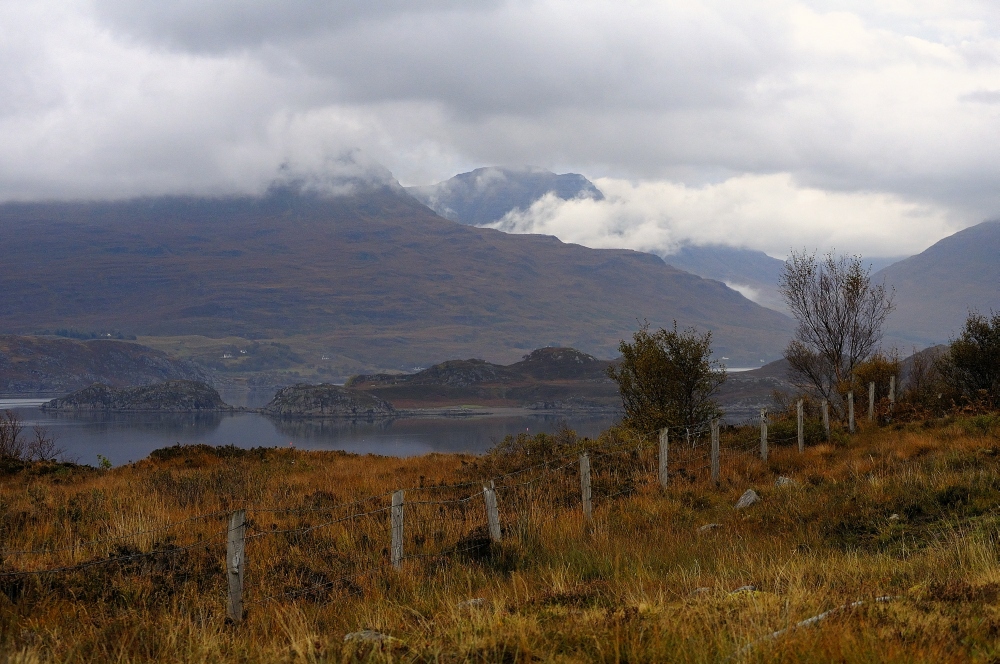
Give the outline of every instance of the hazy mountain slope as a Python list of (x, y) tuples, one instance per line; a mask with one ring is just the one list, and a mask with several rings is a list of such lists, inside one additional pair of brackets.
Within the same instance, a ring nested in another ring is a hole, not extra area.
[(763, 252), (720, 245), (709, 245), (701, 246), (685, 245), (677, 253), (664, 256), (664, 260), (669, 264), (681, 269), (706, 278), (718, 280), (738, 289), (741, 293), (760, 304), (779, 311), (784, 311), (784, 305), (777, 287), (784, 261), (771, 257)]
[(993, 221), (979, 224), (943, 239), (923, 252), (894, 264), (880, 271), (875, 277), (895, 287), (896, 309), (888, 320), (887, 335), (906, 352), (911, 345), (924, 346), (946, 342), (959, 331), (970, 309), (977, 309), (985, 313), (992, 309), (1000, 310), (1000, 222)]
[(718, 284), (672, 268), (655, 256), (632, 251), (587, 249), (546, 236), (515, 235), (453, 223), (440, 217), (404, 193), (387, 186), (361, 195), (326, 198), (278, 188), (266, 196), (215, 199), (163, 198), (98, 203), (7, 204), (0, 206), (0, 231), (6, 239), (0, 246), (1, 331), (24, 332), (61, 327), (121, 330), (124, 334), (234, 336), (258, 340), (279, 339), (293, 349), (320, 347), (375, 368), (426, 366), (443, 358), (479, 356), (494, 361), (513, 361), (539, 345), (573, 346), (598, 356), (614, 356), (619, 339), (630, 336), (640, 320), (666, 326), (673, 320), (715, 331), (715, 348), (734, 362), (776, 358), (787, 340), (792, 322)]
[(409, 193), (444, 217), (463, 224), (476, 225), (488, 224), (499, 220), (511, 210), (528, 208), (536, 201), (551, 192), (561, 199), (568, 200), (582, 196), (603, 200), (603, 194), (588, 180), (580, 174), (556, 174), (546, 170), (533, 168), (515, 169), (496, 167), (486, 167), (462, 174), (434, 185), (405, 188)]
[(191, 364), (179, 361), (161, 352), (133, 343), (105, 340), (80, 341), (26, 336), (2, 335), (0, 339), (0, 393), (55, 392), (66, 392), (80, 389), (94, 383), (102, 383), (113, 387), (140, 386), (178, 379), (204, 381), (208, 379), (205, 373)]

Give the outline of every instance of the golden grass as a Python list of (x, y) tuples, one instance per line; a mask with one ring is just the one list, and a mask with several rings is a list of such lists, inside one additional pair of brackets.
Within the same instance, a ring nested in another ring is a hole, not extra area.
[[(675, 480), (665, 493), (653, 484), (651, 453), (595, 458), (595, 524), (588, 531), (580, 514), (575, 467), (547, 474), (543, 482), (498, 491), (505, 538), (499, 546), (486, 543), (482, 499), (439, 504), (474, 493), (476, 487), (449, 486), (475, 478), (496, 462), (456, 454), (407, 459), (284, 450), (238, 454), (190, 448), (109, 471), (43, 466), (4, 477), (0, 490), (4, 550), (70, 548), (46, 554), (4, 557), (3, 571), (41, 569), (177, 547), (174, 551), (60, 574), (0, 577), (0, 659), (12, 662), (82, 661), (289, 662), (396, 661), (711, 662), (725, 660), (765, 635), (846, 603), (888, 595), (894, 600), (845, 610), (814, 626), (759, 643), (731, 661), (995, 661), (1000, 655), (1000, 566), (997, 561), (1000, 425), (996, 419), (976, 419), (862, 431), (851, 439), (807, 448), (772, 448), (768, 465), (747, 457), (724, 458), (722, 486), (712, 488), (703, 476)], [(250, 507), (246, 575), (247, 617), (240, 626), (225, 623), (224, 527), (227, 510)], [(386, 563), (390, 525), (385, 511), (307, 531), (301, 529), (360, 512), (385, 509), (390, 490), (413, 486), (407, 494), (407, 553), (414, 556), (397, 572)], [(379, 643), (343, 641), (345, 634), (371, 628), (394, 638)], [(747, 487), (759, 491), (762, 502), (737, 513), (731, 506)], [(140, 536), (130, 535), (217, 510), (219, 515)], [(778, 475), (793, 477), (797, 486), (776, 488)], [(351, 508), (337, 507), (368, 496), (381, 497)], [(294, 512), (253, 511), (255, 507), (301, 508)], [(623, 486), (632, 490), (614, 499), (603, 498)]]

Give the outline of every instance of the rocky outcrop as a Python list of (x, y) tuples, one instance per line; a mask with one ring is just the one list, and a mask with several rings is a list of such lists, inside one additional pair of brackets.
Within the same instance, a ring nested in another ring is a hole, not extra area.
[(118, 389), (98, 383), (63, 397), (51, 400), (41, 407), (46, 410), (97, 411), (156, 411), (160, 412), (229, 411), (234, 409), (223, 402), (218, 392), (213, 388), (201, 382), (186, 380), (172, 380), (152, 385)]
[(279, 390), (275, 396), (260, 412), (268, 415), (286, 417), (323, 417), (365, 419), (371, 420), (390, 417), (395, 414), (394, 408), (387, 402), (372, 394), (331, 384), (310, 385), (306, 384), (298, 384)]

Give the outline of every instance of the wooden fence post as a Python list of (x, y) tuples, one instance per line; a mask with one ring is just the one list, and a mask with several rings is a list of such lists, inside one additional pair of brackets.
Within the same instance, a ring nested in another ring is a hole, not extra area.
[(484, 496), (487, 514), (488, 525), (491, 539), (495, 542), (501, 542), (501, 534), (494, 483), (491, 481), (489, 486), (484, 486)]
[(875, 383), (870, 381), (869, 388), (869, 398), (868, 421), (873, 422), (875, 418)]
[(669, 428), (662, 428), (659, 434), (659, 450), (658, 459), (659, 481), (662, 488), (667, 488), (668, 484), (668, 452), (669, 432)]
[(404, 491), (400, 490), (393, 493), (390, 513), (391, 519), (391, 531), (392, 535), (391, 552), (391, 562), (394, 568), (400, 569), (403, 557), (404, 511)]
[(592, 503), (591, 480), (590, 458), (588, 454), (584, 453), (580, 458), (581, 489), (584, 519), (587, 524), (591, 524), (593, 519), (592, 516)]
[(710, 465), (711, 481), (716, 484), (719, 484), (720, 465), (719, 458), (720, 448), (719, 425), (719, 419), (714, 419), (711, 423), (711, 437), (710, 460)]
[(848, 391), (848, 410), (849, 428), (849, 432), (853, 434), (855, 431), (854, 399), (853, 391)]
[(228, 525), (227, 552), (226, 558), (228, 585), (227, 617), (234, 622), (241, 622), (243, 617), (243, 604), (242, 600), (243, 580), (245, 565), (245, 532), (246, 528), (245, 519), (245, 510), (240, 509), (231, 514)]
[(766, 462), (768, 457), (768, 438), (767, 409), (761, 409), (760, 414), (760, 455), (762, 460)]
[(800, 453), (804, 453), (804, 403), (803, 399), (799, 399), (797, 403), (797, 436), (798, 450)]
[(828, 400), (824, 399), (822, 401), (822, 417), (824, 430), (827, 442), (830, 442), (831, 438), (829, 410), (829, 404)]
[(894, 375), (890, 376), (889, 393), (889, 398), (890, 410), (892, 409), (895, 403), (895, 384), (896, 380)]

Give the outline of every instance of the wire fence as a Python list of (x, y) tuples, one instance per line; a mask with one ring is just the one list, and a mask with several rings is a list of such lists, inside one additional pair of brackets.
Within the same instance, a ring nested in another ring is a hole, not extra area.
[(715, 420), (624, 437), (605, 444), (589, 444), (540, 461), (474, 480), (384, 492), (347, 501), (305, 506), (245, 505), (237, 511), (215, 511), (160, 525), (45, 548), (0, 550), (0, 579), (86, 573), (96, 567), (125, 565), (140, 560), (167, 561), (201, 548), (214, 560), (224, 557), (231, 619), (241, 620), (245, 606), (306, 599), (322, 601), (340, 592), (358, 592), (358, 579), (420, 561), (433, 564), (489, 554), (499, 539), (525, 540), (550, 520), (581, 512), (590, 526), (595, 505), (599, 510), (631, 495), (659, 490), (675, 483), (720, 483), (724, 471), (728, 479), (766, 462), (769, 446), (802, 444), (806, 423), (800, 405), (798, 418), (761, 412), (760, 416), (727, 425)]

